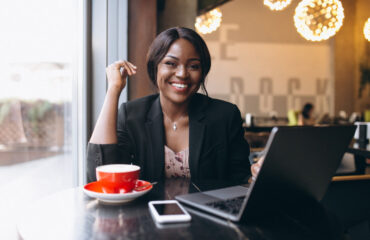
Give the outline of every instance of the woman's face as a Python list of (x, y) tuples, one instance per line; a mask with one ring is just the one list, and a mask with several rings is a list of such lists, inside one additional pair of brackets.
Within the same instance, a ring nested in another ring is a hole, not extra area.
[(157, 76), (157, 83), (162, 99), (177, 104), (185, 103), (193, 94), (197, 92), (200, 86), (202, 76), (202, 72), (199, 54), (196, 51), (193, 45), (188, 41), (184, 39), (178, 39), (172, 44), (164, 57), (158, 65)]

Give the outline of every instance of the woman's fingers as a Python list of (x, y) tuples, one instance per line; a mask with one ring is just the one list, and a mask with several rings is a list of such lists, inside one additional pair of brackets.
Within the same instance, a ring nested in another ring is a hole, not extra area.
[(136, 70), (138, 68), (136, 66), (129, 62), (128, 62), (133, 69)]
[(122, 59), (111, 64), (106, 68), (106, 72), (108, 83), (108, 87), (111, 88), (117, 89), (120, 91), (122, 91), (126, 85), (126, 79), (127, 75), (132, 75), (136, 74), (136, 71), (137, 67), (131, 63)]
[(135, 73), (136, 73), (130, 65), (131, 64), (127, 64), (129, 63), (125, 61), (121, 63), (120, 66), (123, 67), (123, 73), (126, 69), (127, 72), (130, 76), (134, 74)]
[(252, 174), (253, 176), (257, 176), (260, 169), (260, 168), (257, 164), (253, 164), (252, 167)]
[(255, 177), (257, 176), (259, 172), (261, 167), (264, 160), (264, 156), (260, 158), (256, 163), (251, 166), (251, 168), (252, 176)]
[(136, 73), (136, 71), (137, 67), (131, 63), (127, 61), (119, 60), (121, 61), (117, 61), (111, 65), (115, 69), (121, 70), (122, 67), (123, 69), (123, 74), (124, 76), (126, 71), (127, 73), (127, 74), (131, 76), (132, 75)]
[(123, 68), (122, 74), (125, 75), (126, 73), (131, 74), (131, 72), (129, 71), (127, 66), (124, 61), (117, 61), (107, 67), (108, 71), (109, 71), (116, 74), (119, 73), (121, 74), (121, 69)]

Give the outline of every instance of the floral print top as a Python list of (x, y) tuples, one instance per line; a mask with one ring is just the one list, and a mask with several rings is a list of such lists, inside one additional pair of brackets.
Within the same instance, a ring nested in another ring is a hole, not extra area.
[(190, 178), (189, 159), (189, 148), (188, 148), (177, 153), (176, 153), (171, 149), (165, 145), (165, 172), (166, 178)]

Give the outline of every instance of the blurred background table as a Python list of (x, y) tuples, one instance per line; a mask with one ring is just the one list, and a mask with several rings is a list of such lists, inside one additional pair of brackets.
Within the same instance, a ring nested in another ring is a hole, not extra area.
[[(349, 164), (354, 166), (350, 171), (338, 172), (338, 176), (333, 179), (337, 181), (342, 180), (349, 180), (370, 179), (370, 143), (361, 144), (357, 142), (354, 138), (346, 151), (347, 155), (344, 157), (348, 158), (348, 154), (353, 155), (352, 158), (353, 163)], [(271, 131), (275, 127), (290, 127), (287, 125), (282, 124), (280, 125), (274, 125), (262, 124), (248, 127), (244, 126), (245, 132), (244, 137), (248, 142), (250, 146), (251, 150), (250, 161), (253, 162), (258, 158), (265, 147)], [(296, 125), (291, 127), (297, 127)]]

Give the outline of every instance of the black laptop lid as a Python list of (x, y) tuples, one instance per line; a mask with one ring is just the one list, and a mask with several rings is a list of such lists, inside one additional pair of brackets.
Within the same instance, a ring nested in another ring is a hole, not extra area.
[(250, 192), (245, 212), (253, 211), (253, 209), (261, 209), (260, 205), (265, 206), (273, 204), (293, 204), (300, 200), (309, 198), (318, 201), (322, 199), (341, 161), (343, 155), (347, 149), (353, 137), (356, 126), (332, 126), (298, 127), (284, 127), (274, 128), (267, 144), (265, 159), (258, 176), (251, 186)]

